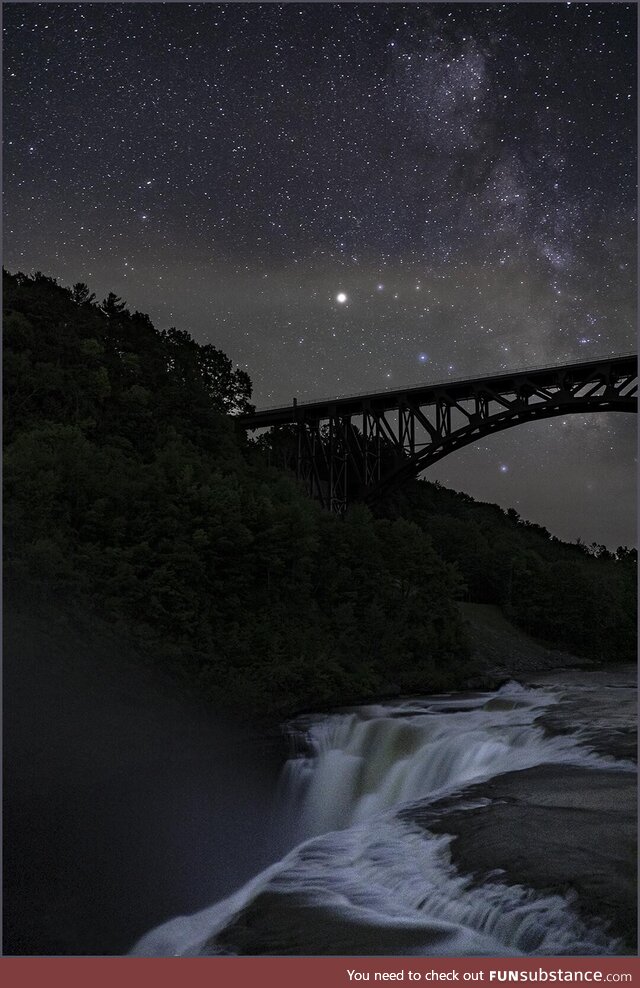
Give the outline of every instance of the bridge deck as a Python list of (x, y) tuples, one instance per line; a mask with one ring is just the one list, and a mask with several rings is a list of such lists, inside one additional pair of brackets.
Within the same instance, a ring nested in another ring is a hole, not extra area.
[(510, 384), (529, 379), (538, 387), (552, 386), (557, 380), (558, 371), (562, 371), (568, 375), (575, 371), (582, 375), (592, 369), (596, 371), (600, 366), (613, 364), (623, 373), (635, 373), (637, 369), (637, 354), (624, 354), (559, 365), (523, 369), (478, 377), (444, 381), (405, 388), (395, 388), (384, 391), (287, 405), (261, 410), (236, 417), (239, 423), (249, 429), (261, 428), (287, 424), (296, 421), (328, 419), (331, 414), (354, 415), (361, 411), (366, 404), (380, 413), (395, 410), (405, 401), (421, 405), (434, 404), (443, 392), (458, 402), (472, 397), (483, 387), (504, 393), (508, 391)]

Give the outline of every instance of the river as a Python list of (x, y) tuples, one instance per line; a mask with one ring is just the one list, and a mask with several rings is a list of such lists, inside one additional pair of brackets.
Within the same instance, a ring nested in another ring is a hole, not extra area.
[(279, 858), (227, 898), (191, 916), (173, 919), (145, 935), (132, 950), (133, 955), (427, 955), (432, 956), (605, 955), (634, 952), (636, 921), (636, 741), (636, 670), (621, 668), (606, 671), (546, 673), (525, 683), (510, 682), (497, 691), (414, 698), (299, 718), (287, 725), (292, 752), (282, 772), (267, 833), (278, 834)]

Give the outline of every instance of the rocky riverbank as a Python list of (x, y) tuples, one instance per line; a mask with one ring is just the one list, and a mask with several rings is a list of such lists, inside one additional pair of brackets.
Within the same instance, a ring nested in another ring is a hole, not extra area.
[(468, 688), (493, 688), (508, 679), (523, 680), (533, 674), (558, 669), (592, 668), (596, 665), (591, 661), (547, 646), (527, 635), (508, 620), (497, 605), (466, 603), (459, 604), (466, 626), (466, 630), (472, 649), (472, 661), (478, 671), (467, 684)]

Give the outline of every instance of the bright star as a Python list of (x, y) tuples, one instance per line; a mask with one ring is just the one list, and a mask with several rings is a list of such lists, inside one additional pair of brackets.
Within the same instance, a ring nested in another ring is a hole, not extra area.
[(347, 301), (347, 295), (342, 292), (338, 294), (337, 293), (336, 300), (338, 303), (343, 304)]

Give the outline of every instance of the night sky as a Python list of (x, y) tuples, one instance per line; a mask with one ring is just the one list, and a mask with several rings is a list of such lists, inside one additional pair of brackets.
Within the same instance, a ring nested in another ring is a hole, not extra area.
[[(149, 4), (8, 4), (4, 6), (5, 267), (57, 276), (64, 285), (84, 280), (101, 299), (112, 289), (163, 328), (175, 325), (220, 348), (251, 374), (257, 407), (303, 400), (636, 350), (636, 7), (628, 4)], [(517, 511), (563, 538), (635, 545), (635, 416), (610, 413), (522, 425), (444, 459), (426, 476)]]

